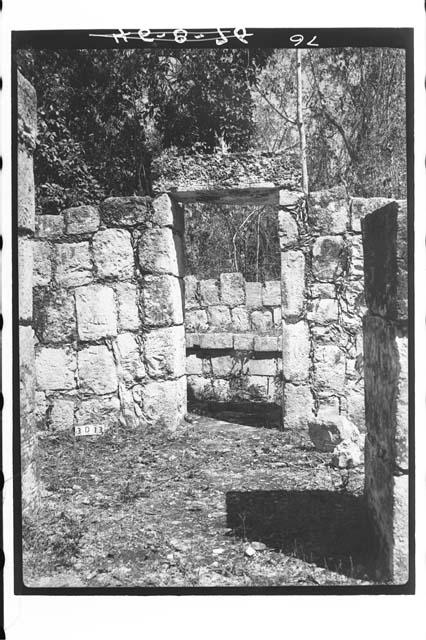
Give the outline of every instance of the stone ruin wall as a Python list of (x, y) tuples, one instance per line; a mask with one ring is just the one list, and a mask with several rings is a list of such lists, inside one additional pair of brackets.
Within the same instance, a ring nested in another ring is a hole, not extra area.
[(136, 197), (109, 198), (98, 207), (82, 206), (68, 209), (56, 215), (37, 215), (34, 249), (34, 325), (36, 338), (35, 355), (37, 428), (71, 431), (75, 426), (111, 427), (120, 423), (129, 427), (154, 424), (175, 427), (186, 411), (186, 389), (182, 300), (182, 243), (183, 217), (166, 196), (155, 199)]

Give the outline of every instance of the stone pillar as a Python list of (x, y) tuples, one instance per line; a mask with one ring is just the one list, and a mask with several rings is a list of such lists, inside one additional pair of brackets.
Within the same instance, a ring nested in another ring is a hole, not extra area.
[(17, 153), (18, 187), (17, 202), (18, 224), (18, 294), (20, 405), (21, 471), (22, 503), (23, 514), (34, 515), (38, 507), (40, 494), (37, 466), (37, 445), (35, 427), (35, 370), (34, 347), (32, 284), (33, 274), (33, 239), (35, 224), (35, 206), (33, 160), (37, 128), (37, 116), (36, 93), (31, 84), (18, 72), (17, 82), (18, 98), (18, 146)]
[(408, 579), (408, 537), (409, 470), (408, 447), (409, 418), (408, 403), (408, 288), (407, 255), (407, 211), (405, 202), (393, 202), (367, 215), (362, 221), (366, 302), (368, 311), (364, 318), (364, 361), (366, 425), (367, 431), (365, 455), (365, 489), (367, 502), (376, 538), (379, 579), (403, 585)]

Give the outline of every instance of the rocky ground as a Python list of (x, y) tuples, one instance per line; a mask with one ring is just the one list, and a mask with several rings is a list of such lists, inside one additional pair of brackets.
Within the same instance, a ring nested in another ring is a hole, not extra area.
[(368, 568), (372, 554), (362, 497), (363, 467), (342, 471), (330, 467), (331, 454), (316, 452), (309, 443), (292, 443), (287, 434), (273, 429), (239, 425), (192, 413), (175, 433), (152, 430), (132, 434), (121, 429), (101, 436), (75, 438), (67, 433), (41, 433), (43, 504), (37, 523), (24, 520), (24, 581), (27, 586), (105, 587), (252, 587), (299, 585), (372, 585), (372, 574)]

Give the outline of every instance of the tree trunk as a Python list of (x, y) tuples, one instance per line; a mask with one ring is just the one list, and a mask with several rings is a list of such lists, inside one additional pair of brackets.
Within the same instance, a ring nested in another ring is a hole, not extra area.
[(303, 116), (303, 95), (302, 72), (302, 61), (301, 50), (297, 48), (296, 53), (297, 79), (297, 125), (299, 133), (300, 156), (301, 160), (302, 180), (302, 189), (306, 197), (308, 195), (309, 189), (306, 154), (306, 139), (305, 126)]

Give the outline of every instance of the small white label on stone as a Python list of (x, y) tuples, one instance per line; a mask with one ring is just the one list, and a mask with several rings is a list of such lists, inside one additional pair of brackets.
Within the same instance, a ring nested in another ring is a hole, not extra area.
[(89, 424), (91, 425), (81, 425), (75, 427), (75, 436), (98, 435), (104, 435), (104, 429), (103, 425), (95, 425)]

